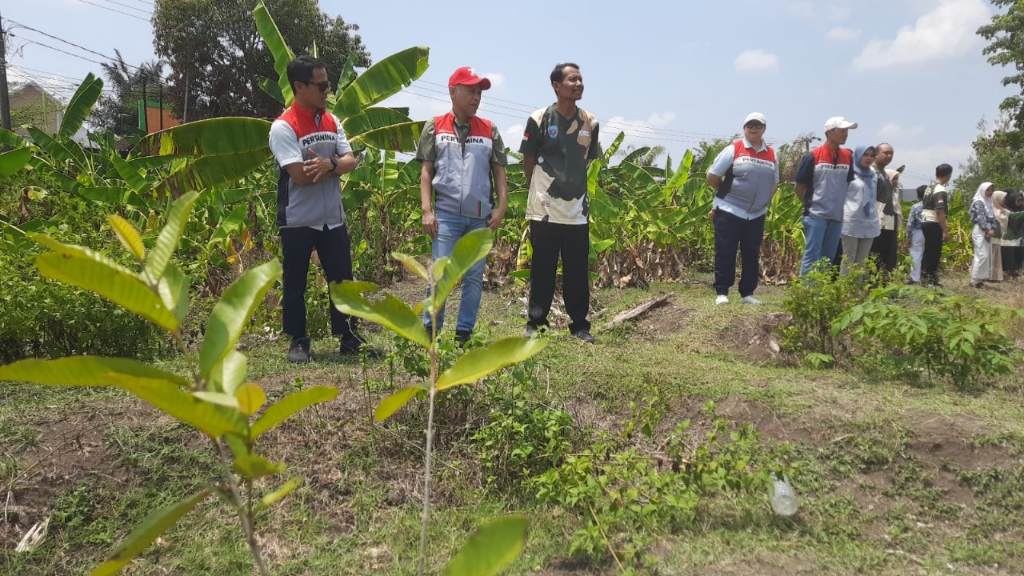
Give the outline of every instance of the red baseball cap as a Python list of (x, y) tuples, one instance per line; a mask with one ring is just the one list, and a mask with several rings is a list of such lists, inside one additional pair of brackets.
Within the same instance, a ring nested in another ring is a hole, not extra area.
[(482, 90), (487, 90), (492, 86), (489, 78), (477, 76), (474, 70), (470, 67), (460, 67), (450, 76), (447, 87), (451, 88), (457, 85), (465, 85), (469, 86), (480, 85)]

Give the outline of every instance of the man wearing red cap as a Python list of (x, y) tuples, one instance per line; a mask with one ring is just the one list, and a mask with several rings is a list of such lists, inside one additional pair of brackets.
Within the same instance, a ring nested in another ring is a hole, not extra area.
[[(448, 82), (452, 111), (427, 121), (418, 144), (416, 158), (421, 161), (420, 191), (424, 230), (432, 237), (432, 258), (437, 259), (450, 256), (457, 241), (471, 231), (486, 227), (498, 230), (507, 208), (506, 153), (499, 132), (493, 123), (476, 115), (483, 91), (491, 87), (490, 81), (475, 74), (472, 68), (460, 67), (452, 74)], [(463, 344), (469, 339), (475, 326), (481, 297), (485, 261), (481, 260), (471, 268), (463, 278), (460, 307), (456, 327), (456, 339)], [(430, 316), (424, 312), (424, 323), (429, 331), (441, 329), (444, 318), (444, 308), (438, 313), (437, 326), (432, 328)], [(496, 193), (497, 205), (492, 204)]]

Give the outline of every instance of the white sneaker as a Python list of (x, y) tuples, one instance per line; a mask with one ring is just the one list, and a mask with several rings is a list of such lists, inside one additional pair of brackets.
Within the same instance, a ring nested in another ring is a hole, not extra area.
[(757, 299), (752, 295), (749, 295), (742, 298), (741, 302), (745, 304), (757, 305), (761, 304), (761, 301)]
[(730, 301), (729, 300), (727, 295), (718, 295), (715, 300), (715, 304), (718, 305), (726, 304)]

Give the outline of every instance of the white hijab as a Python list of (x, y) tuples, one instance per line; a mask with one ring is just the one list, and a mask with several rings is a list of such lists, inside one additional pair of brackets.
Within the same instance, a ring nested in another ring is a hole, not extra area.
[(984, 193), (990, 188), (994, 188), (994, 184), (991, 182), (983, 182), (977, 190), (972, 201), (972, 204), (977, 201), (981, 200), (984, 204), (986, 212), (989, 217), (995, 217), (995, 212), (991, 196), (988, 196)]

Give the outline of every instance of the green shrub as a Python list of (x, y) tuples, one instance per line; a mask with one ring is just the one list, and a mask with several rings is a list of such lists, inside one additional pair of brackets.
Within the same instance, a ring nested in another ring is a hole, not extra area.
[(820, 355), (826, 355), (836, 358), (842, 352), (841, 341), (832, 333), (832, 321), (852, 306), (865, 300), (877, 274), (872, 264), (855, 268), (846, 276), (838, 275), (827, 262), (822, 261), (805, 275), (797, 278), (787, 289), (783, 305), (792, 318), (791, 322), (783, 331), (783, 346), (787, 351), (802, 356), (814, 353), (812, 365), (828, 365)]
[(523, 364), (515, 367), (489, 385), (487, 389), (489, 412), (485, 424), (471, 436), (486, 484), (502, 492), (513, 491), (533, 477), (561, 465), (567, 455), (572, 451), (575, 439), (580, 435), (570, 414), (533, 397), (531, 393), (536, 382), (532, 364)]
[(835, 320), (832, 331), (834, 337), (845, 333), (856, 348), (859, 363), (884, 367), (895, 374), (916, 379), (924, 375), (930, 383), (936, 377), (945, 378), (961, 389), (975, 388), (998, 376), (1011, 373), (1014, 368), (1014, 347), (1005, 327), (1013, 312), (970, 297), (945, 294), (916, 287), (894, 286), (874, 290), (865, 302), (855, 305)]
[[(589, 443), (590, 448), (580, 453), (567, 455), (563, 464), (532, 479), (529, 484), (540, 502), (556, 505), (579, 516), (585, 525), (572, 535), (570, 553), (598, 561), (614, 558), (617, 563), (646, 564), (644, 551), (658, 536), (683, 529), (694, 521), (702, 498), (720, 494), (749, 494), (766, 493), (770, 473), (779, 468), (773, 455), (764, 450), (755, 431), (748, 424), (737, 428), (732, 422), (715, 416), (713, 402), (704, 408), (705, 417), (711, 419), (710, 427), (701, 434), (693, 431), (689, 420), (680, 421), (670, 434), (657, 443), (666, 451), (654, 451), (628, 443), (631, 431), (617, 436), (605, 435)], [(638, 409), (626, 430), (641, 430), (648, 440), (655, 440), (650, 420), (653, 410)]]
[(52, 357), (88, 354), (150, 358), (166, 350), (166, 342), (158, 330), (144, 320), (89, 292), (42, 278), (32, 265), (35, 250), (12, 243), (0, 241), (0, 332), (0, 364), (26, 357)]

